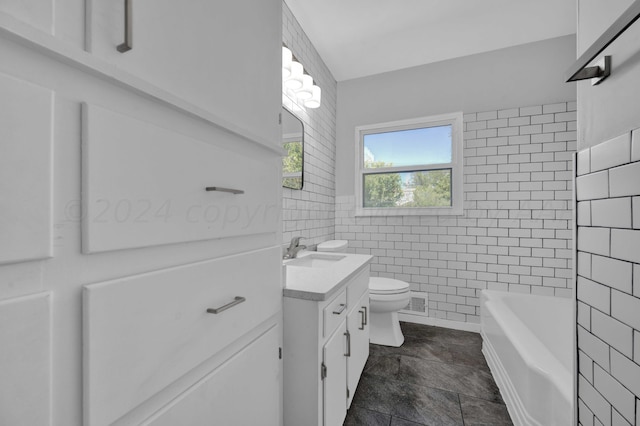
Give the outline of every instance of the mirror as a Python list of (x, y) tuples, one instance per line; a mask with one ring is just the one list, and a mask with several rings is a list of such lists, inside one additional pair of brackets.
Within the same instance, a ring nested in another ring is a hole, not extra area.
[(282, 143), (283, 147), (288, 154), (283, 159), (283, 187), (299, 190), (303, 187), (304, 149), (304, 131), (302, 121), (287, 109), (283, 107), (282, 116)]

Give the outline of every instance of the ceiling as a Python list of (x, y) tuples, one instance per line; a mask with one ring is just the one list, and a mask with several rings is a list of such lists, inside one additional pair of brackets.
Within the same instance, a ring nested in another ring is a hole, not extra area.
[(341, 81), (508, 47), (576, 33), (576, 0), (285, 0), (307, 35), (337, 80)]

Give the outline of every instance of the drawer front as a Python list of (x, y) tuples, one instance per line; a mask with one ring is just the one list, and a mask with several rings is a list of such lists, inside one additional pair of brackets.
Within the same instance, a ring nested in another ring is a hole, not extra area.
[(275, 326), (220, 366), (142, 425), (162, 426), (243, 425), (253, 425), (276, 426), (280, 424), (280, 362), (278, 358), (279, 334)]
[[(88, 253), (278, 231), (280, 174), (281, 159), (274, 155), (241, 155), (211, 143), (198, 140), (146, 122), (93, 105), (83, 105), (83, 252)], [(233, 140), (233, 136), (219, 131), (219, 139)]]
[(346, 292), (344, 290), (334, 298), (323, 310), (323, 338), (331, 335), (333, 331), (346, 317), (348, 309), (347, 302)]
[(353, 309), (358, 307), (359, 301), (363, 294), (368, 291), (369, 279), (369, 266), (367, 265), (363, 270), (356, 275), (348, 285), (347, 290), (347, 302), (350, 313)]
[[(178, 267), (88, 286), (84, 289), (84, 393), (86, 422), (89, 426), (110, 424), (261, 323), (281, 310), (280, 260), (281, 252), (279, 246), (233, 256)], [(216, 313), (208, 313), (207, 309), (216, 309)], [(244, 301), (234, 299), (244, 297)]]

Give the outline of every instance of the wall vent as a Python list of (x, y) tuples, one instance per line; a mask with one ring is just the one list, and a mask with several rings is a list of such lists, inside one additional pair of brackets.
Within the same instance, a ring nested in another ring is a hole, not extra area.
[(408, 304), (404, 309), (400, 310), (400, 312), (408, 313), (416, 315), (428, 316), (428, 293), (424, 292), (420, 292), (410, 291), (410, 300)]

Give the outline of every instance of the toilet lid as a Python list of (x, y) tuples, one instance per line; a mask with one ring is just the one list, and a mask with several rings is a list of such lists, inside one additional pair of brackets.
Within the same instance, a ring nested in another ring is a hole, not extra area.
[(395, 279), (379, 277), (371, 277), (369, 281), (369, 289), (370, 293), (381, 294), (394, 294), (407, 292), (409, 289), (409, 283)]

